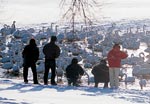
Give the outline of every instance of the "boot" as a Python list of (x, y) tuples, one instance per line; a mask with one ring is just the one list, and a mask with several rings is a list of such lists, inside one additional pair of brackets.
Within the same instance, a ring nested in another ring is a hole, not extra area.
[(98, 87), (98, 82), (97, 84), (96, 82), (94, 87)]
[(104, 84), (104, 88), (108, 88), (108, 82), (105, 82)]
[(57, 85), (57, 83), (56, 82), (52, 80), (51, 83), (51, 85)]

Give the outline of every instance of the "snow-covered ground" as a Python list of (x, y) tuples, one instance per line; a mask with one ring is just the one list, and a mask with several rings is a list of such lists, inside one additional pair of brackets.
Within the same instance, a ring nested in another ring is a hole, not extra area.
[(139, 88), (139, 86), (135, 84), (131, 85), (128, 85), (128, 87), (126, 90), (122, 84), (122, 88), (118, 89), (103, 89), (101, 83), (99, 88), (95, 88), (91, 86), (79, 87), (73, 87), (67, 86), (63, 84), (63, 85), (54, 86), (48, 85), (49, 86), (41, 85), (33, 85), (32, 82), (28, 84), (23, 84), (23, 81), (19, 79), (9, 79), (1, 78), (0, 81), (0, 104), (84, 104), (82, 103), (89, 104), (149, 104), (150, 102), (150, 90), (146, 89), (141, 91)]

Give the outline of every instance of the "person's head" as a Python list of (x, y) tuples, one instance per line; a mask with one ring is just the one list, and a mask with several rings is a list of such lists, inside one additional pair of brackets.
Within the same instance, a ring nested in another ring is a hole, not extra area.
[(120, 50), (120, 45), (118, 44), (114, 44), (113, 48), (116, 49)]
[(102, 64), (105, 64), (106, 66), (107, 63), (105, 59), (104, 59), (100, 60), (101, 65)]
[(78, 59), (77, 58), (73, 58), (71, 62), (73, 64), (77, 64), (78, 63)]
[(36, 42), (35, 39), (32, 38), (32, 40), (31, 38), (29, 44), (33, 46), (36, 46)]
[(55, 36), (51, 36), (51, 41), (53, 42), (57, 41), (57, 37)]

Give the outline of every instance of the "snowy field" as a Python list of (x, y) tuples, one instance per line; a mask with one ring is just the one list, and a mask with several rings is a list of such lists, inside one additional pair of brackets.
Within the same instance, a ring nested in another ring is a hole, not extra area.
[[(106, 17), (104, 22), (98, 23), (93, 27), (93, 31), (89, 31), (88, 34), (84, 31), (78, 30), (77, 37), (71, 34), (69, 30), (65, 32), (66, 26), (59, 26), (57, 32), (55, 29), (56, 25), (55, 23), (51, 29), (52, 22), (58, 23), (60, 15), (60, 9), (58, 5), (60, 1), (58, 0), (52, 1), (54, 0), (1, 0), (0, 9), (0, 29), (3, 29), (5, 34), (3, 37), (1, 32), (0, 35), (0, 100), (0, 104), (79, 104), (83, 103), (88, 104), (150, 104), (150, 80), (149, 76), (147, 81), (145, 76), (150, 75), (150, 41), (150, 20), (145, 18), (150, 17), (149, 11), (150, 9), (149, 5), (150, 1), (148, 0), (122, 0), (119, 2), (116, 0), (109, 0), (105, 3), (110, 5), (105, 5), (101, 12), (104, 14), (102, 17)], [(120, 82), (120, 89), (103, 89), (103, 84), (99, 84), (99, 88), (94, 88), (94, 84), (92, 82), (88, 85), (87, 77), (85, 74), (82, 79), (83, 82), (81, 87), (76, 87), (68, 86), (65, 78), (63, 75), (63, 83), (60, 83), (56, 86), (49, 85), (45, 86), (42, 81), (43, 63), (44, 55), (40, 54), (40, 59), (37, 64), (37, 69), (39, 77), (40, 85), (36, 85), (32, 84), (32, 72), (29, 73), (29, 84), (23, 84), (22, 71), (22, 58), (21, 53), (23, 48), (27, 43), (30, 38), (35, 38), (41, 53), (44, 44), (48, 42), (51, 34), (59, 36), (57, 44), (62, 48), (61, 56), (57, 60), (58, 69), (63, 69), (69, 64), (72, 57), (77, 57), (80, 61), (80, 63), (84, 68), (89, 75), (91, 75), (90, 71), (93, 65), (98, 62), (100, 58), (106, 57), (108, 51), (112, 46), (113, 42), (121, 43), (122, 47), (120, 49), (127, 50), (129, 55), (128, 59), (122, 62), (124, 68), (126, 67), (125, 73), (127, 76), (122, 78), (124, 79), (130, 77), (135, 78), (135, 81), (132, 83), (128, 82), (126, 87), (125, 82)], [(17, 30), (14, 34), (10, 34), (10, 27), (9, 27), (15, 19), (18, 32)], [(147, 85), (141, 90), (139, 83), (140, 79), (138, 74), (142, 75), (144, 80), (146, 80)], [(11, 76), (9, 74), (5, 74), (8, 70), (11, 72), (19, 70), (22, 76), (17, 77)], [(7, 24), (7, 27), (3, 27), (4, 24)], [(80, 26), (77, 28), (80, 29)]]
[(91, 86), (83, 87), (71, 87), (64, 85), (53, 86), (49, 85), (48, 86), (40, 85), (33, 85), (32, 83), (28, 84), (23, 84), (23, 82), (22, 80), (14, 79), (7, 79), (1, 78), (0, 81), (0, 104), (61, 104), (79, 104), (83, 103), (88, 104), (150, 104), (150, 90), (148, 89), (146, 89), (142, 91), (139, 89), (139, 85), (133, 84), (135, 85), (128, 85), (128, 89), (125, 89), (123, 85), (122, 88), (118, 89), (103, 89), (102, 86), (98, 88), (95, 88)]

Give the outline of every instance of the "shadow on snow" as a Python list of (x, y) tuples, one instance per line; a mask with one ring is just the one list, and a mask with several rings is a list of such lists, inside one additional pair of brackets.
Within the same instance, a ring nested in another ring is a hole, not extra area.
[[(37, 91), (41, 91), (45, 89), (54, 89), (58, 92), (64, 92), (70, 90), (79, 91), (83, 91), (81, 95), (86, 96), (98, 96), (105, 95), (113, 97), (119, 99), (121, 99), (136, 103), (136, 102), (138, 103), (142, 103), (146, 102), (150, 103), (150, 91), (146, 91), (146, 90), (144, 91), (132, 89), (109, 89), (111, 88), (103, 89), (102, 87), (96, 88), (89, 86), (75, 87), (73, 86), (61, 85), (54, 86), (50, 85), (36, 85), (32, 84), (28, 83), (30, 84), (19, 83), (15, 83), (10, 80), (0, 80), (0, 84), (10, 84), (11, 86), (6, 87), (8, 88), (4, 88), (2, 89), (1, 87), (0, 91), (9, 90), (16, 90), (21, 92), (19, 93), (33, 92)], [(0, 98), (0, 104), (3, 100), (3, 104), (16, 104), (16, 103), (7, 102), (7, 99), (8, 98)], [(20, 103), (21, 104), (28, 104), (27, 103), (22, 103), (24, 102)], [(8, 100), (12, 100), (13, 102), (13, 99), (8, 99)], [(5, 102), (6, 100), (6, 103)]]

